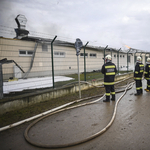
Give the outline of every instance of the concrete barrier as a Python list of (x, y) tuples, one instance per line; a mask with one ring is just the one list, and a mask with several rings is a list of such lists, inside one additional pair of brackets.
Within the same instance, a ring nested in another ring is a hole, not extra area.
[[(77, 83), (73, 85), (72, 85), (62, 88), (60, 88), (52, 90), (44, 90), (39, 92), (27, 94), (19, 96), (5, 100), (0, 101), (0, 114), (3, 114), (7, 112), (19, 109), (42, 102), (47, 101), (49, 101), (51, 99), (56, 98), (69, 94), (74, 93), (79, 91), (79, 88)], [(91, 85), (97, 86), (103, 85), (103, 79), (99, 80), (97, 80), (89, 82), (92, 84), (92, 85), (86, 83), (82, 83), (81, 86), (81, 90), (85, 90), (94, 87)], [(129, 73), (127, 74), (119, 75), (115, 77), (115, 81), (118, 81), (129, 77), (133, 77), (133, 73)]]

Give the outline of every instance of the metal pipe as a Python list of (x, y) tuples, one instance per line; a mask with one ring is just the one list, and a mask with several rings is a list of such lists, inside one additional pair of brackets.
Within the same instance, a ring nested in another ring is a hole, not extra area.
[(25, 73), (23, 69), (13, 60), (13, 61), (18, 68), (24, 73)]
[(35, 56), (36, 51), (38, 44), (36, 41), (35, 45), (32, 57), (31, 59), (30, 66), (27, 72), (26, 71), (23, 77), (23, 78), (27, 78), (30, 71), (31, 71), (33, 64)]
[(24, 73), (25, 73), (23, 69), (13, 60), (7, 60), (7, 58), (3, 58), (5, 59), (0, 60), (0, 62), (3, 66), (3, 64), (15, 63), (16, 66)]
[(52, 66), (52, 76), (53, 84), (53, 88), (55, 88), (54, 81), (54, 68), (53, 55), (53, 43), (57, 37), (58, 36), (55, 36), (51, 43), (51, 54)]
[(85, 52), (85, 48), (89, 42), (87, 42), (84, 47), (84, 81), (86, 81), (86, 61)]

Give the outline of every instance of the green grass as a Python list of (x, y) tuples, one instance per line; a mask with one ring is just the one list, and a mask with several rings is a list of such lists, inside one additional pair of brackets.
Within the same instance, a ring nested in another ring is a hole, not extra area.
[[(99, 79), (103, 79), (104, 77), (104, 75), (100, 72), (87, 72), (86, 75), (86, 81), (94, 81)], [(78, 81), (78, 74), (71, 74), (69, 75), (64, 75), (67, 77), (73, 78), (73, 80), (67, 81), (55, 82), (55, 87), (60, 87), (67, 84), (77, 81)], [(85, 81), (84, 77), (84, 73), (80, 73), (80, 81)], [(127, 71), (119, 71), (120, 74), (127, 73)], [(128, 73), (132, 72), (134, 71), (128, 71)]]
[[(86, 74), (86, 78), (87, 80), (91, 80), (96, 79), (103, 78), (103, 74), (100, 72), (89, 72), (87, 73)], [(78, 80), (78, 74), (70, 74), (72, 75), (67, 75), (67, 77), (70, 77), (76, 79), (74, 80)], [(83, 81), (84, 81), (84, 73), (81, 73), (80, 76), (80, 80)]]

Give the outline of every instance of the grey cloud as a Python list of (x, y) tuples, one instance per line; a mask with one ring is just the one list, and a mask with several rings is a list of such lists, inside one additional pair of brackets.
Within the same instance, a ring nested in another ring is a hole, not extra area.
[(28, 21), (27, 24), (27, 29), (38, 32), (48, 33), (53, 36), (57, 34), (59, 38), (60, 37), (66, 37), (66, 39), (70, 40), (70, 38), (75, 39), (78, 37), (82, 38), (85, 41), (91, 41), (89, 42), (97, 41), (96, 45), (111, 45), (120, 48), (123, 42), (131, 47), (143, 49), (147, 50), (150, 45), (148, 39), (150, 39), (149, 31), (150, 19), (150, 7), (149, 0), (125, 0), (93, 0), (95, 1), (87, 0), (68, 0), (59, 0), (55, 1), (51, 0), (31, 0), (10, 0), (12, 1), (5, 0), (1, 0), (0, 5), (0, 18), (2, 18), (1, 23), (7, 26), (16, 27), (16, 22), (15, 24), (14, 18), (19, 14), (25, 15)]

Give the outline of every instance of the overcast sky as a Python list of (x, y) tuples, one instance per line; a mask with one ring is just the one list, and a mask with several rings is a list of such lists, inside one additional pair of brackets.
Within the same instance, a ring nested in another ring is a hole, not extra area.
[(10, 30), (17, 27), (15, 20), (16, 16), (19, 14), (25, 15), (28, 21), (27, 20), (26, 28), (31, 33), (28, 35), (41, 36), (46, 36), (49, 38), (54, 38), (56, 34), (58, 39), (68, 41), (74, 41), (75, 43), (76, 38), (80, 38), (85, 45), (88, 40), (90, 45), (103, 46), (103, 47), (107, 45), (111, 47), (119, 49), (120, 48), (124, 49), (126, 44), (130, 47), (145, 51), (150, 51), (150, 0), (0, 0), (0, 36), (4, 36), (4, 31), (6, 28), (3, 26), (10, 27)]

